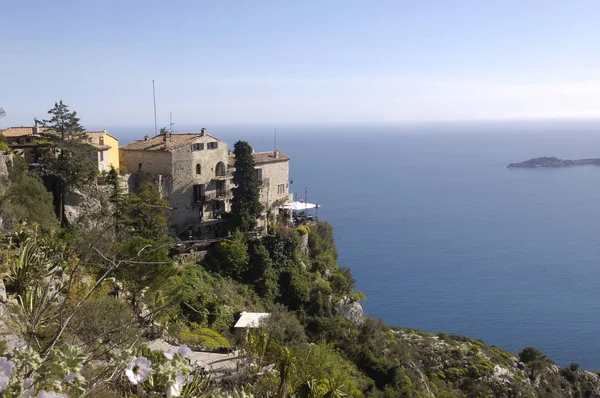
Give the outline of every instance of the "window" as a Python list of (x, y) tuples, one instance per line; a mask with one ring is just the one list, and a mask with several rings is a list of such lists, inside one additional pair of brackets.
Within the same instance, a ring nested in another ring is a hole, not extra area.
[(142, 167), (142, 163), (138, 163), (138, 171), (141, 172)]
[(195, 143), (193, 144), (192, 145), (192, 151), (199, 151), (204, 149), (204, 144), (202, 143)]
[(207, 145), (207, 149), (217, 149), (218, 147), (218, 142), (209, 142)]
[(256, 175), (256, 179), (259, 184), (263, 183), (262, 182), (262, 169), (257, 169), (259, 168), (255, 169)]
[(227, 175), (225, 165), (222, 161), (218, 162), (215, 168), (215, 175), (218, 176), (223, 177)]
[(99, 138), (99, 143), (100, 145), (104, 145), (104, 137), (102, 136), (100, 137)]
[(286, 193), (285, 192), (285, 184), (278, 184), (277, 189), (277, 193), (278, 195)]
[(200, 164), (197, 164), (196, 167), (196, 174), (201, 174), (201, 168)]
[(197, 184), (193, 185), (193, 203), (199, 203), (204, 201), (205, 191), (205, 185), (203, 184)]
[(103, 162), (104, 160), (104, 151), (99, 151), (99, 156), (100, 162)]

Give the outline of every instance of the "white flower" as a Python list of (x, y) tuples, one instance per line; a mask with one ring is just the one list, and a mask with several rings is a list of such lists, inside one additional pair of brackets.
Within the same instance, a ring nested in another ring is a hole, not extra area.
[(23, 341), (21, 342), (17, 342), (14, 346), (15, 349), (22, 349), (27, 347), (27, 343)]
[(27, 398), (32, 396), (34, 391), (33, 383), (33, 379), (29, 378), (27, 378), (23, 380), (22, 387), (23, 390), (26, 390), (26, 392), (19, 396), (22, 397)]
[(186, 345), (183, 345), (179, 347), (178, 353), (182, 356), (186, 358), (190, 358), (188, 357), (192, 354), (192, 350)]
[(258, 372), (257, 375), (262, 375), (271, 370), (275, 367), (275, 364), (271, 364), (262, 368), (261, 371)]
[(8, 360), (4, 357), (0, 357), (0, 392), (3, 391), (8, 387), (11, 375), (12, 375), (14, 367), (14, 362)]
[(167, 391), (167, 397), (176, 397), (180, 396), (181, 393), (183, 388), (187, 383), (186, 378), (182, 375), (178, 375), (176, 378), (175, 383), (168, 388)]
[(74, 380), (76, 379), (77, 375), (74, 373), (70, 373), (64, 378), (65, 382), (70, 383)]
[(67, 398), (69, 397), (65, 394), (55, 393), (57, 392), (51, 391), (50, 392), (44, 391), (40, 391), (36, 396), (36, 398)]
[(130, 382), (134, 385), (145, 382), (148, 378), (150, 374), (151, 370), (151, 362), (144, 357), (138, 357), (128, 364), (125, 369), (125, 373)]
[(174, 356), (174, 354), (178, 354), (188, 359), (192, 352), (192, 351), (187, 345), (183, 345), (181, 346), (171, 346), (164, 354), (167, 359), (172, 360)]

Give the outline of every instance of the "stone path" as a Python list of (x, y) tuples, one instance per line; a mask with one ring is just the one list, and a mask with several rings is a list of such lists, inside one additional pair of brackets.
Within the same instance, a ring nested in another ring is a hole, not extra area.
[[(240, 360), (238, 352), (234, 352), (227, 354), (197, 351), (193, 351), (190, 357), (191, 362), (194, 363), (199, 362), (200, 366), (206, 364), (205, 369), (209, 372), (216, 375), (221, 375), (237, 369), (237, 365)], [(172, 345), (161, 339), (156, 339), (147, 343), (148, 348), (154, 351), (161, 351), (166, 352)]]

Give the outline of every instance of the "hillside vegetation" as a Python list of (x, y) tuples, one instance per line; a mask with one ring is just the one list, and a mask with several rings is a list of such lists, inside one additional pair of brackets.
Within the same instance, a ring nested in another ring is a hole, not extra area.
[[(333, 226), (321, 221), (295, 228), (272, 224), (267, 235), (257, 239), (237, 229), (230, 238), (211, 245), (207, 251), (184, 250), (187, 244), (172, 237), (167, 225), (167, 204), (153, 187), (146, 187), (136, 194), (121, 192), (117, 171), (110, 171), (103, 190), (83, 185), (77, 186), (89, 201), (97, 201), (99, 208), (84, 210), (75, 221), (60, 223), (65, 201), (56, 206), (42, 179), (17, 163), (0, 182), (0, 275), (0, 392), (3, 397), (35, 396), (40, 397), (168, 397), (547, 397), (600, 397), (600, 377), (573, 364), (567, 368), (559, 367), (532, 346), (515, 355), (471, 338), (442, 333), (434, 334), (388, 326), (379, 320), (361, 316), (359, 303), (366, 298), (356, 290), (351, 271), (338, 265)], [(224, 374), (211, 374), (189, 362), (190, 349), (238, 353), (237, 366)], [(271, 313), (260, 327), (245, 334), (236, 333), (233, 326), (243, 311)], [(167, 353), (149, 351), (146, 342), (159, 338), (176, 346)], [(109, 190), (110, 200), (94, 197)]]

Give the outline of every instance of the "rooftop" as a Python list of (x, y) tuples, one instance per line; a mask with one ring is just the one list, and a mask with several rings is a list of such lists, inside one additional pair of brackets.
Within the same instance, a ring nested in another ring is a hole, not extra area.
[[(159, 135), (154, 137), (141, 140), (136, 140), (120, 148), (122, 149), (127, 150), (152, 150), (154, 151), (167, 150), (164, 141), (164, 136)], [(190, 134), (170, 134), (170, 142), (169, 147), (172, 149), (191, 144), (194, 140), (203, 136), (201, 133), (192, 133)], [(217, 138), (206, 133), (203, 134), (218, 141), (221, 141)]]
[[(34, 127), (27, 127), (21, 126), (19, 127), (9, 127), (3, 130), (0, 130), (0, 133), (4, 136), (8, 138), (21, 137), (29, 136), (33, 135), (33, 131)], [(39, 127), (37, 132), (44, 132), (47, 128)]]
[(268, 313), (259, 313), (245, 312), (245, 311), (241, 313), (241, 316), (234, 326), (234, 328), (259, 328), (261, 320), (265, 319), (271, 315)]
[[(9, 138), (13, 138), (33, 136), (35, 127), (28, 127), (23, 126), (19, 127), (10, 127), (6, 129), (0, 131), (3, 136)], [(85, 131), (86, 135), (91, 139), (90, 144), (97, 149), (102, 150), (106, 150), (110, 149), (110, 146), (102, 144), (100, 144), (100, 137), (104, 135), (111, 135), (105, 131)], [(38, 133), (43, 133), (49, 130), (48, 128), (38, 127)], [(111, 136), (117, 140), (118, 141), (115, 137)]]
[[(254, 152), (253, 155), (254, 161), (256, 165), (284, 161), (289, 161), (290, 158), (277, 150), (277, 157), (272, 150), (267, 152)], [(235, 155), (231, 154), (228, 162), (229, 166), (233, 167), (235, 164)]]

